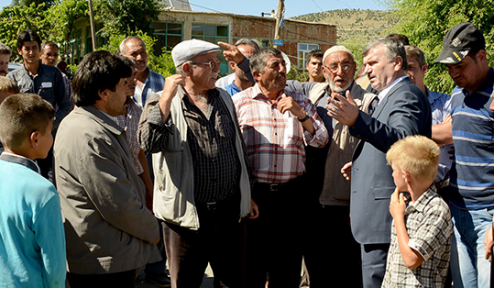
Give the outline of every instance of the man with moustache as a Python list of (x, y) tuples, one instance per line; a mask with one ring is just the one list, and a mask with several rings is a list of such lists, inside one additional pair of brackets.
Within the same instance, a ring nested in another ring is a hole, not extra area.
[(8, 66), (10, 58), (12, 54), (10, 47), (2, 43), (0, 43), (0, 76), (6, 76), (8, 73)]
[(163, 90), (165, 82), (165, 80), (163, 76), (153, 71), (151, 71), (147, 65), (148, 61), (148, 56), (145, 42), (140, 38), (136, 36), (131, 36), (122, 41), (119, 47), (120, 55), (127, 57), (134, 61), (136, 63), (137, 73), (137, 84), (134, 96), (134, 101), (143, 107), (148, 99), (153, 94)]
[(451, 111), (452, 122), (448, 122), (454, 145), (453, 164), (450, 171), (449, 204), (454, 226), (451, 254), (451, 269), (454, 286), (458, 288), (468, 287), (477, 288), (489, 286), (491, 274), (487, 251), (488, 235), (492, 236), (492, 216), (494, 212), (494, 171), (493, 167), (494, 151), (493, 139), (494, 131), (493, 125), (494, 118), (492, 93), (494, 82), (494, 69), (488, 65), (485, 37), (477, 27), (468, 22), (456, 25), (446, 33), (443, 42), (443, 49), (435, 62), (444, 64), (448, 67), (449, 74), (457, 86), (452, 92)]
[(136, 172), (124, 130), (117, 123), (114, 117), (124, 114), (129, 103), (131, 94), (126, 81), (133, 71), (120, 58), (107, 51), (96, 51), (85, 55), (74, 76), (73, 85), (73, 99), (77, 108), (61, 123), (54, 146), (57, 189), (60, 194), (67, 246), (67, 278), (71, 288), (86, 287), (135, 287), (135, 278), (139, 268), (148, 263), (160, 260), (159, 252), (155, 244), (159, 239), (159, 227), (155, 218), (145, 205), (145, 189)]
[(330, 103), (327, 107), (331, 116), (336, 120), (348, 126), (351, 135), (360, 139), (354, 152), (352, 165), (347, 165), (341, 170), (345, 177), (350, 177), (351, 168), (351, 188), (350, 209), (352, 233), (356, 241), (361, 244), (362, 274), (364, 288), (381, 286), (386, 268), (386, 259), (390, 241), (391, 229), (391, 216), (389, 212), (389, 206), (390, 196), (395, 188), (391, 169), (386, 160), (386, 153), (392, 144), (406, 136), (418, 134), (431, 137), (431, 107), (422, 91), (410, 81), (406, 75), (408, 66), (405, 49), (401, 42), (391, 37), (385, 37), (370, 41), (363, 49), (365, 71), (373, 88), (379, 91), (378, 99), (379, 103), (373, 112), (372, 116), (360, 110), (349, 91), (344, 96), (335, 95), (336, 99), (328, 98)]
[(153, 209), (156, 216), (164, 221), (163, 231), (172, 287), (200, 287), (206, 267), (209, 261), (215, 276), (215, 282), (224, 287), (244, 287), (244, 240), (245, 234), (243, 217), (257, 218), (257, 207), (251, 204), (249, 175), (243, 145), (231, 96), (223, 89), (215, 87), (220, 62), (215, 54), (221, 51), (219, 46), (200, 40), (193, 39), (181, 42), (172, 49), (172, 57), (178, 73), (167, 78), (163, 92), (152, 96), (146, 104), (139, 126), (139, 141), (145, 153), (153, 153), (153, 163), (155, 178), (155, 185)]
[[(269, 276), (269, 287), (298, 287), (302, 258), (301, 234), (293, 230), (302, 227), (304, 214), (300, 209), (299, 197), (307, 191), (304, 181), (305, 165), (305, 146), (323, 147), (328, 141), (328, 133), (314, 107), (304, 94), (284, 89), (286, 84), (286, 64), (280, 51), (267, 46), (255, 53), (250, 60), (251, 71), (256, 81), (255, 85), (233, 96), (240, 127), (247, 149), (247, 156), (255, 182), (253, 189), (253, 199), (259, 206), (261, 212), (259, 218), (249, 222), (247, 275), (248, 287), (264, 287), (267, 272)], [(287, 213), (295, 213), (294, 217), (286, 217)]]
[[(300, 84), (294, 81), (287, 81), (289, 89), (294, 88), (307, 95), (317, 108), (318, 115), (322, 118), (330, 136), (330, 142), (322, 148), (306, 147), (307, 158), (306, 162), (307, 172), (307, 210), (313, 220), (309, 222), (304, 232), (304, 239), (308, 240), (304, 245), (304, 257), (306, 269), (304, 276), (304, 282), (314, 288), (334, 285), (338, 287), (359, 287), (361, 283), (361, 272), (350, 278), (338, 277), (348, 271), (361, 271), (360, 258), (360, 247), (353, 237), (349, 224), (350, 188), (350, 183), (341, 175), (340, 170), (345, 164), (351, 161), (358, 139), (350, 135), (349, 127), (330, 117), (326, 106), (329, 102), (328, 97), (334, 98), (338, 95), (345, 95), (346, 90), (350, 92), (361, 111), (367, 112), (372, 101), (377, 96), (362, 89), (354, 80), (356, 65), (352, 52), (344, 46), (335, 46), (325, 51), (322, 59), (322, 71), (326, 79), (326, 83), (308, 83)], [(338, 249), (328, 249), (328, 247), (338, 247)]]

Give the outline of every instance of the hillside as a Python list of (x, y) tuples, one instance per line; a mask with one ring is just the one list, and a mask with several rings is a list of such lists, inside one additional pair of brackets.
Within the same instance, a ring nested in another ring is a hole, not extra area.
[(298, 20), (321, 23), (329, 23), (337, 26), (337, 41), (338, 45), (344, 45), (354, 52), (358, 62), (361, 63), (361, 57), (359, 52), (368, 41), (378, 37), (385, 36), (393, 26), (397, 24), (399, 20), (395, 18), (392, 11), (363, 10), (357, 9), (343, 9), (303, 15), (291, 18)]

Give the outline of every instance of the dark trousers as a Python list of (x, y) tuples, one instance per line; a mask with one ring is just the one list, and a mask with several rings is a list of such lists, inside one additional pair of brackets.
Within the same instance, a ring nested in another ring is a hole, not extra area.
[(380, 288), (383, 280), (386, 269), (387, 255), (389, 248), (389, 244), (361, 244), (362, 262), (362, 272), (363, 288)]
[(245, 260), (245, 227), (243, 221), (239, 223), (240, 207), (240, 199), (230, 201), (220, 202), (216, 205), (197, 205), (200, 225), (199, 231), (195, 231), (166, 222), (164, 226), (164, 235), (166, 252), (168, 256), (169, 269), (172, 287), (181, 288), (200, 288), (204, 273), (209, 261), (215, 277), (215, 287), (244, 287), (245, 276), (244, 272)]
[(361, 265), (360, 246), (354, 239), (351, 230), (349, 220), (349, 207), (341, 206), (326, 206), (316, 205), (307, 212), (310, 217), (307, 225), (303, 228), (301, 232), (304, 236), (303, 249), (303, 253), (309, 281), (310, 281), (310, 288), (347, 287), (357, 288), (362, 287), (362, 272)]
[(70, 288), (77, 288), (100, 287), (108, 287), (131, 288), (135, 288), (135, 281), (137, 270), (133, 268), (133, 270), (115, 273), (99, 274), (81, 274), (67, 273), (67, 279), (70, 285)]
[(255, 184), (252, 192), (253, 198), (259, 207), (259, 218), (248, 221), (247, 230), (247, 286), (254, 288), (263, 288), (269, 275), (269, 287), (299, 288), (302, 256), (301, 234), (296, 230), (301, 227), (303, 214), (299, 196), (304, 193), (304, 189), (301, 175), (293, 180), (281, 186), (257, 183)]

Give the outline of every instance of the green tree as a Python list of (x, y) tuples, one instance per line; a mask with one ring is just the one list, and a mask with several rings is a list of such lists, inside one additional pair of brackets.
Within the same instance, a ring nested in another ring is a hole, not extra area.
[(142, 31), (146, 33), (151, 33), (152, 29), (150, 25), (151, 22), (157, 20), (162, 6), (159, 1), (155, 0), (98, 0), (94, 2), (95, 20), (103, 22), (105, 25), (101, 32), (103, 36), (108, 36), (114, 34), (127, 34), (129, 35), (138, 31)]
[(47, 17), (52, 25), (51, 35), (50, 36), (52, 41), (59, 43), (67, 42), (70, 38), (70, 36), (75, 28), (75, 22), (78, 18), (83, 17), (88, 17), (89, 13), (88, 8), (88, 2), (85, 0), (57, 0), (55, 5), (52, 6), (48, 11)]
[[(425, 78), (426, 85), (432, 90), (449, 94), (455, 85), (449, 76), (445, 65), (433, 63), (442, 50), (442, 43), (444, 36), (449, 29), (456, 25), (467, 21), (477, 26), (483, 33), (486, 39), (486, 49), (487, 55), (493, 55), (494, 49), (492, 45), (494, 38), (494, 0), (383, 0), (388, 7), (393, 8), (396, 16), (401, 20), (391, 31), (403, 34), (407, 36), (412, 44), (418, 46), (424, 51), (429, 68)], [(494, 63), (494, 57), (487, 57), (491, 67)]]
[(0, 41), (12, 48), (13, 54), (11, 61), (16, 62), (21, 60), (16, 50), (17, 37), (22, 30), (31, 29), (37, 32), (41, 39), (48, 39), (52, 27), (46, 18), (45, 3), (37, 5), (33, 2), (30, 6), (14, 5), (4, 7), (0, 13)]
[(48, 1), (44, 0), (12, 0), (11, 5), (18, 5), (27, 6), (31, 6), (31, 4), (35, 4), (37, 6), (43, 3), (46, 5), (43, 7), (39, 7), (42, 8), (44, 10), (48, 9), (51, 6), (55, 4), (55, 1), (49, 0)]

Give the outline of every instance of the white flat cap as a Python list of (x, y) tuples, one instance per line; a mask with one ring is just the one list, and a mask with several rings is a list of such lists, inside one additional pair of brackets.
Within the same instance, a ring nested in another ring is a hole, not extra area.
[(174, 63), (176, 67), (180, 66), (183, 63), (192, 59), (196, 56), (208, 53), (215, 52), (220, 52), (221, 50), (219, 46), (202, 40), (193, 39), (191, 40), (187, 40), (181, 42), (174, 47), (171, 52)]

